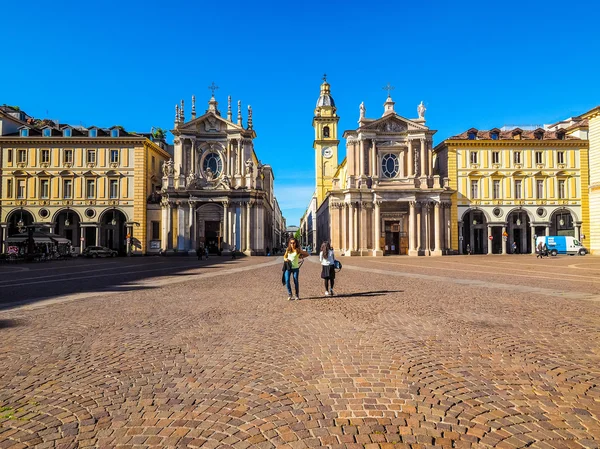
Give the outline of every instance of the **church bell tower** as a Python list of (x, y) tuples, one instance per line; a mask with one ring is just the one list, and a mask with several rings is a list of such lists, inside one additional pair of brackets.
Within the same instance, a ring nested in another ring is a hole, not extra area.
[(338, 167), (338, 126), (339, 118), (336, 113), (336, 109), (334, 100), (330, 93), (330, 85), (326, 80), (326, 75), (323, 75), (323, 82), (320, 87), (320, 93), (315, 110), (312, 124), (315, 131), (315, 139), (313, 143), (313, 148), (315, 149), (316, 171), (316, 186), (317, 208), (321, 205), (328, 191), (332, 189), (332, 183), (333, 177)]

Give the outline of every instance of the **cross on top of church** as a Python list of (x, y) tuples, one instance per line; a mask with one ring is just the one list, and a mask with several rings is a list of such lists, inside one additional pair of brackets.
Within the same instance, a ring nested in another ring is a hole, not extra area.
[(324, 73), (323, 78), (322, 78), (325, 83), (327, 80), (327, 75), (328, 74)]
[(391, 91), (395, 89), (395, 87), (391, 86), (389, 82), (388, 82), (386, 86), (383, 87), (383, 90), (387, 90), (388, 92), (388, 97), (392, 96), (391, 95)]
[(211, 85), (211, 86), (207, 87), (212, 91), (212, 95), (214, 98), (215, 90), (219, 88), (216, 84), (215, 86), (214, 80)]

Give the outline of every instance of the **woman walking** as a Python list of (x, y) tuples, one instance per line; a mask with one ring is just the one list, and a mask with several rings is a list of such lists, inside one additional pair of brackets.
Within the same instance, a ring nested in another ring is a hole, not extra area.
[[(299, 300), (299, 263), (301, 259), (310, 256), (307, 252), (298, 247), (296, 239), (292, 238), (288, 241), (288, 246), (284, 255), (284, 262), (288, 262), (284, 275), (286, 286), (288, 293), (288, 300)], [(290, 277), (293, 277), (295, 289), (295, 296), (292, 296), (292, 291), (290, 281)]]
[(325, 289), (325, 296), (334, 296), (334, 291), (333, 291), (335, 276), (335, 261), (334, 252), (330, 245), (328, 241), (324, 241), (322, 244), (319, 257), (321, 262), (322, 268), (321, 278), (324, 279)]

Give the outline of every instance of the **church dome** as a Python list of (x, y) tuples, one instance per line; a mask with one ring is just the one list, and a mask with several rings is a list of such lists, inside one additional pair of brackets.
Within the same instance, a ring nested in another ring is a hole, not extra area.
[(321, 86), (321, 90), (319, 98), (316, 107), (335, 107), (335, 103), (333, 98), (330, 94), (330, 84), (324, 81)]

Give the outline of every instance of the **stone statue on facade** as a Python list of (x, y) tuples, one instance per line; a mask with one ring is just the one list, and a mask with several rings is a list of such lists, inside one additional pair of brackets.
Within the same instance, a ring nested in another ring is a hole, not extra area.
[(208, 182), (209, 181), (213, 181), (214, 179), (214, 173), (210, 167), (207, 167), (205, 171), (205, 176)]
[(365, 115), (366, 109), (364, 105), (364, 102), (361, 102), (360, 107), (360, 119), (366, 118), (365, 117)]
[(253, 172), (253, 164), (251, 159), (248, 159), (245, 163), (246, 170), (245, 171), (246, 175), (251, 175)]
[(426, 109), (423, 103), (423, 101), (421, 101), (421, 102), (418, 106), (417, 110), (419, 119), (423, 119), (425, 114)]
[(172, 159), (169, 159), (169, 160), (163, 163), (163, 176), (167, 177), (175, 175), (174, 174), (174, 170), (173, 163)]

